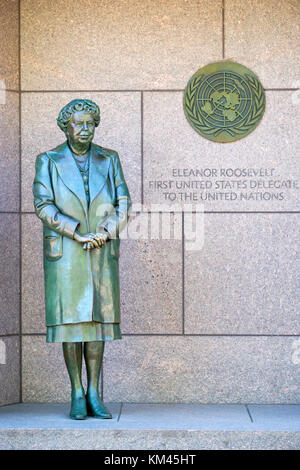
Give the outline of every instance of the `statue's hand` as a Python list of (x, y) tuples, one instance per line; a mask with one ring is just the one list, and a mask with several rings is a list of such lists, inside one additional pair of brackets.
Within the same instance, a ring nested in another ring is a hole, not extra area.
[(90, 246), (93, 248), (97, 248), (101, 247), (101, 244), (95, 239), (96, 235), (95, 233), (91, 233), (81, 234), (76, 230), (74, 233), (73, 238), (78, 242), (83, 244), (83, 248), (85, 248), (86, 245)]
[[(93, 234), (94, 236), (94, 241), (96, 241), (99, 245), (97, 246), (104, 247), (106, 243), (106, 242), (108, 239), (108, 234), (104, 230), (99, 232), (95, 233), (97, 234)], [(84, 242), (83, 249), (85, 249), (90, 250), (94, 248), (94, 246), (90, 240), (89, 242), (85, 243)]]
[(96, 233), (94, 238), (100, 243), (102, 247), (105, 246), (106, 243), (109, 237), (108, 238), (108, 233), (104, 230), (100, 230), (100, 231)]
[(87, 233), (82, 235), (77, 231), (76, 230), (72, 238), (78, 242), (83, 244), (83, 249), (92, 250), (90, 249), (96, 248), (100, 248), (104, 246), (108, 238), (108, 233), (104, 230), (96, 233)]

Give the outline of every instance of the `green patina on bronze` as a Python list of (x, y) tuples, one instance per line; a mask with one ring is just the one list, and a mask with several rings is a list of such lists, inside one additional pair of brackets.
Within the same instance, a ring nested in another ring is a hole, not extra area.
[[(96, 103), (82, 98), (72, 101), (62, 108), (57, 121), (58, 125), (65, 135), (66, 141), (51, 150), (41, 153), (36, 159), (33, 190), (35, 213), (43, 223), (43, 252), (47, 338), (47, 342), (62, 342), (64, 356), (71, 382), (72, 400), (70, 415), (72, 419), (84, 419), (89, 415), (102, 419), (110, 419), (111, 415), (102, 402), (99, 395), (99, 379), (102, 363), (105, 341), (121, 338), (120, 323), (120, 290), (119, 275), (120, 233), (128, 222), (131, 205), (131, 200), (117, 151), (102, 147), (93, 143), (94, 132), (100, 121), (100, 110)], [(84, 390), (81, 376), (83, 355), (85, 360), (87, 372), (87, 391)]]
[(188, 121), (197, 132), (207, 139), (221, 143), (233, 142), (246, 136), (254, 130), (262, 119), (265, 108), (265, 95), (263, 87), (258, 78), (251, 70), (240, 64), (229, 61), (210, 64), (198, 70), (190, 79), (184, 92), (184, 110)]

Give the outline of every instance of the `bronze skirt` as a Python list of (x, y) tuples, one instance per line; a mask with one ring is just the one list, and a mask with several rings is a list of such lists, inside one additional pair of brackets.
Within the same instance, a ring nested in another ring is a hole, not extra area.
[(108, 341), (122, 338), (120, 328), (120, 324), (116, 323), (100, 323), (93, 321), (89, 322), (51, 326), (47, 327), (47, 332), (46, 341), (50, 343), (57, 342), (79, 342), (102, 341)]

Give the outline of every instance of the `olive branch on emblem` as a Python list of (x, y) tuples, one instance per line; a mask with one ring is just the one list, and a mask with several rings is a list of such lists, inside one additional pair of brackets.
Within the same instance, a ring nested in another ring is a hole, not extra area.
[(264, 112), (265, 104), (265, 96), (263, 88), (260, 82), (254, 77), (248, 74), (244, 74), (253, 93), (253, 104), (248, 114), (244, 120), (237, 126), (232, 128), (236, 134), (242, 134), (246, 133), (257, 125), (261, 118)]
[(214, 133), (217, 130), (213, 129), (208, 129), (206, 124), (201, 115), (196, 105), (196, 94), (201, 81), (204, 75), (199, 75), (189, 82), (186, 89), (184, 97), (184, 107), (186, 115), (191, 124), (195, 129), (201, 133), (210, 134)]
[(245, 79), (252, 92), (252, 105), (246, 116), (235, 127), (234, 125), (217, 129), (206, 122), (205, 117), (201, 114), (197, 105), (197, 91), (205, 74), (201, 74), (190, 80), (186, 88), (184, 96), (184, 109), (186, 116), (193, 128), (201, 134), (208, 135), (217, 135), (223, 132), (227, 132), (232, 136), (246, 134), (256, 126), (262, 117), (265, 106), (265, 97), (263, 88), (260, 82), (256, 78), (249, 74), (245, 74)]

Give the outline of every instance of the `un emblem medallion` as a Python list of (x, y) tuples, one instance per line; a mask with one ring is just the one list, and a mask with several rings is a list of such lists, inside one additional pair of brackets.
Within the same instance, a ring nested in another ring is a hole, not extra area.
[(204, 137), (213, 141), (223, 143), (236, 141), (246, 136), (254, 130), (262, 118), (265, 108), (265, 95), (263, 87), (256, 75), (250, 70), (240, 64), (232, 62), (217, 62), (206, 66), (198, 70), (188, 82), (184, 95), (184, 110), (188, 121), (195, 130)]

